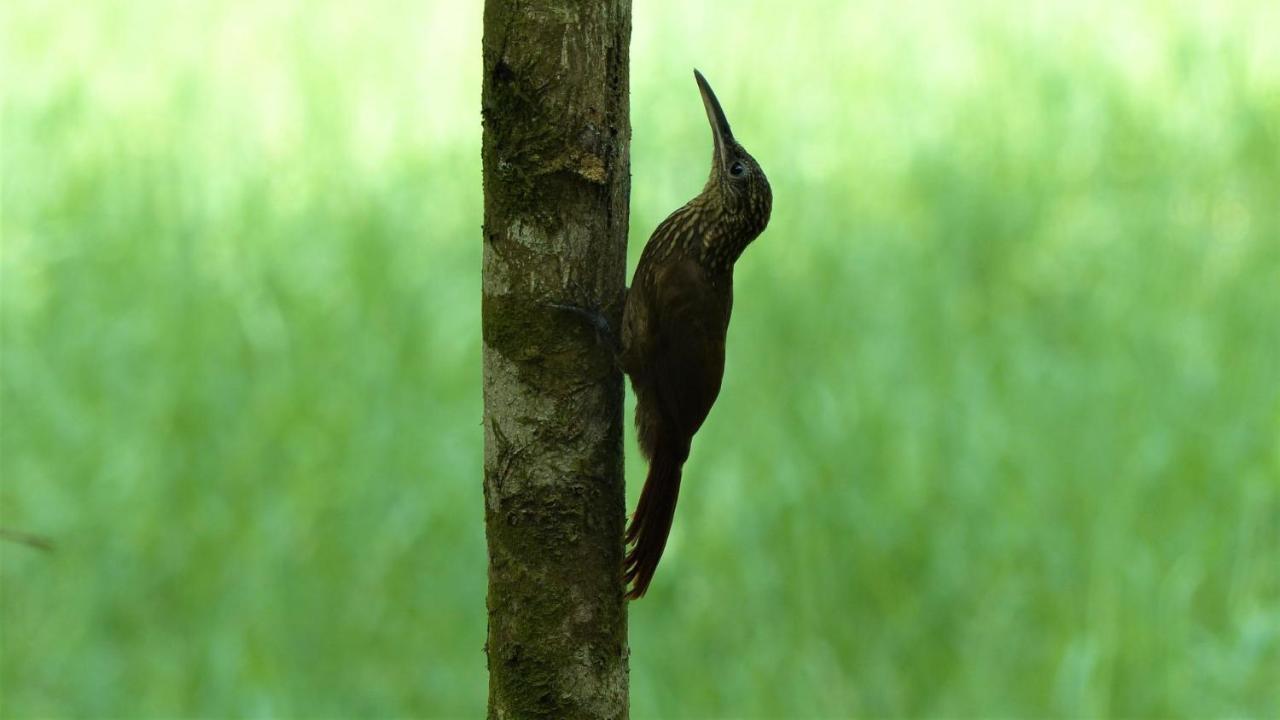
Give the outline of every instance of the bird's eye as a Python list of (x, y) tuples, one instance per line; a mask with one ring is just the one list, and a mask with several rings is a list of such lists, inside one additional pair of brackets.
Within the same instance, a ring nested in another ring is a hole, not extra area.
[(740, 162), (735, 161), (732, 165), (730, 169), (730, 174), (735, 177), (739, 177), (745, 174), (746, 170), (745, 166)]

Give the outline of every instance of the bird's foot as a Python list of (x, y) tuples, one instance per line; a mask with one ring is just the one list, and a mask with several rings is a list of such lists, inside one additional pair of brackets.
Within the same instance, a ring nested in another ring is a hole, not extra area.
[(619, 338), (606, 317), (600, 310), (585, 308), (573, 304), (547, 303), (547, 306), (553, 309), (571, 314), (584, 321), (595, 331), (597, 342), (604, 344), (612, 352), (615, 362), (621, 350)]
[(613, 332), (608, 320), (601, 311), (570, 304), (548, 303), (548, 306), (554, 309), (572, 314), (583, 320), (593, 328), (596, 332), (605, 337), (613, 336)]

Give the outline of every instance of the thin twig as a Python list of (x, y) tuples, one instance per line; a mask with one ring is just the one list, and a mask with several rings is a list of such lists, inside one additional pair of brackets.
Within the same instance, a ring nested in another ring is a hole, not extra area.
[(26, 532), (0, 528), (0, 540), (5, 540), (28, 546), (32, 548), (47, 552), (52, 552), (55, 548), (54, 543), (46, 537)]

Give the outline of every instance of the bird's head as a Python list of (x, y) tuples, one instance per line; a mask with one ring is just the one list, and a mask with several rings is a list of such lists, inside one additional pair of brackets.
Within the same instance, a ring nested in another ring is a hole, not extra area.
[(711, 173), (703, 192), (703, 197), (723, 214), (721, 220), (743, 236), (736, 239), (741, 244), (734, 253), (733, 260), (749, 242), (759, 235), (767, 226), (771, 212), (772, 194), (768, 180), (757, 162), (734, 137), (722, 107), (704, 76), (699, 71), (693, 70), (712, 131), (714, 149)]

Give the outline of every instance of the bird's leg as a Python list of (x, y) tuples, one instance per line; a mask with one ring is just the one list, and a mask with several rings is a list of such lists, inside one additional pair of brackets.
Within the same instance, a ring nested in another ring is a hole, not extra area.
[(598, 309), (591, 309), (572, 304), (552, 303), (546, 303), (547, 306), (559, 311), (569, 313), (586, 322), (595, 332), (597, 342), (606, 346), (615, 365), (620, 367), (621, 344), (619, 335), (615, 332), (604, 313)]

